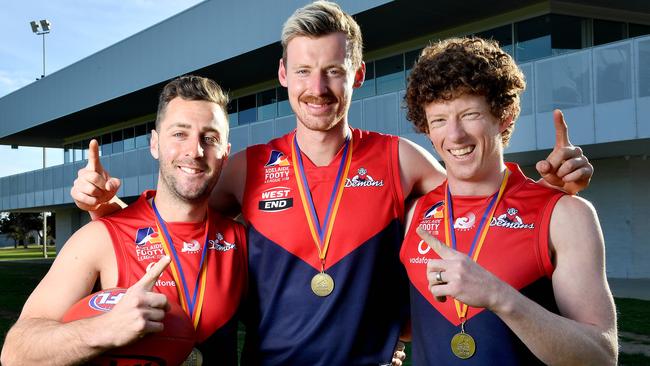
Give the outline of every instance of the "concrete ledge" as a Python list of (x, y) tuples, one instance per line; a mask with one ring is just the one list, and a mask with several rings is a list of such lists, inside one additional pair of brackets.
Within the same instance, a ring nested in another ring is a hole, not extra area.
[(650, 300), (650, 279), (633, 279), (613, 278), (609, 278), (608, 281), (614, 297), (627, 298), (633, 298), (645, 300)]

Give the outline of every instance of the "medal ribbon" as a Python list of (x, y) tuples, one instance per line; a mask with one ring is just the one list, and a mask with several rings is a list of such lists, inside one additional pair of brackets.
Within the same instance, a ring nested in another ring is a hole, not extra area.
[[(482, 217), (471, 245), (468, 254), (476, 263), (484, 242), (485, 238), (490, 227), (490, 223), (492, 219), (498, 203), (502, 197), (505, 190), (510, 172), (506, 168), (498, 193), (492, 196), (492, 198)], [(447, 183), (445, 187), (445, 202), (444, 206), (445, 210), (444, 217), (446, 237), (445, 238), (446, 245), (451, 247), (457, 251), (457, 244), (455, 231), (453, 227), (454, 220), (452, 202), (452, 197)], [(463, 324), (466, 317), (469, 306), (454, 299), (457, 315)]]
[(300, 148), (298, 144), (296, 135), (294, 135), (292, 147), (292, 162), (303, 207), (311, 234), (318, 251), (322, 271), (324, 271), (324, 265), (334, 225), (345, 184), (344, 177), (347, 177), (350, 168), (353, 148), (350, 135), (346, 136), (343, 152), (332, 191), (323, 223), (321, 226), (315, 207), (305, 172)]
[(197, 329), (203, 304), (207, 277), (207, 272), (206, 257), (208, 241), (209, 221), (210, 223), (209, 212), (205, 227), (205, 239), (202, 251), (200, 264), (195, 283), (194, 291), (191, 298), (189, 295), (189, 290), (181, 263), (169, 232), (165, 223), (156, 207), (154, 200), (152, 200), (152, 206), (155, 214), (157, 227), (159, 233), (163, 233), (161, 240), (165, 254), (170, 256), (172, 260), (169, 266), (172, 276), (176, 284), (179, 297), (182, 307), (192, 320), (195, 329)]

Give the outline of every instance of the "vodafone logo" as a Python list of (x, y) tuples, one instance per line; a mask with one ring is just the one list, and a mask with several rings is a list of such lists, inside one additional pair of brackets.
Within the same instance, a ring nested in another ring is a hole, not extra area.
[(418, 252), (423, 255), (427, 254), (431, 249), (427, 243), (423, 240), (420, 240), (419, 244), (418, 242)]

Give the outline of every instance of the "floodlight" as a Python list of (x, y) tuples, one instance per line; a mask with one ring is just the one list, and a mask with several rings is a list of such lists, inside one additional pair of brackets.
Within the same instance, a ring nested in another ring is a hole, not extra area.
[(51, 25), (49, 21), (45, 19), (41, 20), (40, 21), (40, 25), (43, 32), (49, 32), (50, 30), (50, 25)]
[[(38, 33), (39, 31), (39, 24), (35, 21), (31, 21), (30, 23), (33, 33)], [(49, 27), (49, 24), (48, 25)]]

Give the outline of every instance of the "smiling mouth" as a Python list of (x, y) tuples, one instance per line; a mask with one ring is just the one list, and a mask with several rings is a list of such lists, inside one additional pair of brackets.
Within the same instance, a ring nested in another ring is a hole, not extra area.
[(470, 145), (462, 148), (454, 149), (448, 149), (449, 153), (453, 156), (458, 157), (462, 157), (467, 155), (473, 152), (475, 148), (475, 146), (474, 145)]
[(204, 172), (204, 170), (196, 168), (187, 167), (181, 166), (177, 167), (182, 171), (188, 174), (193, 175), (199, 174)]

